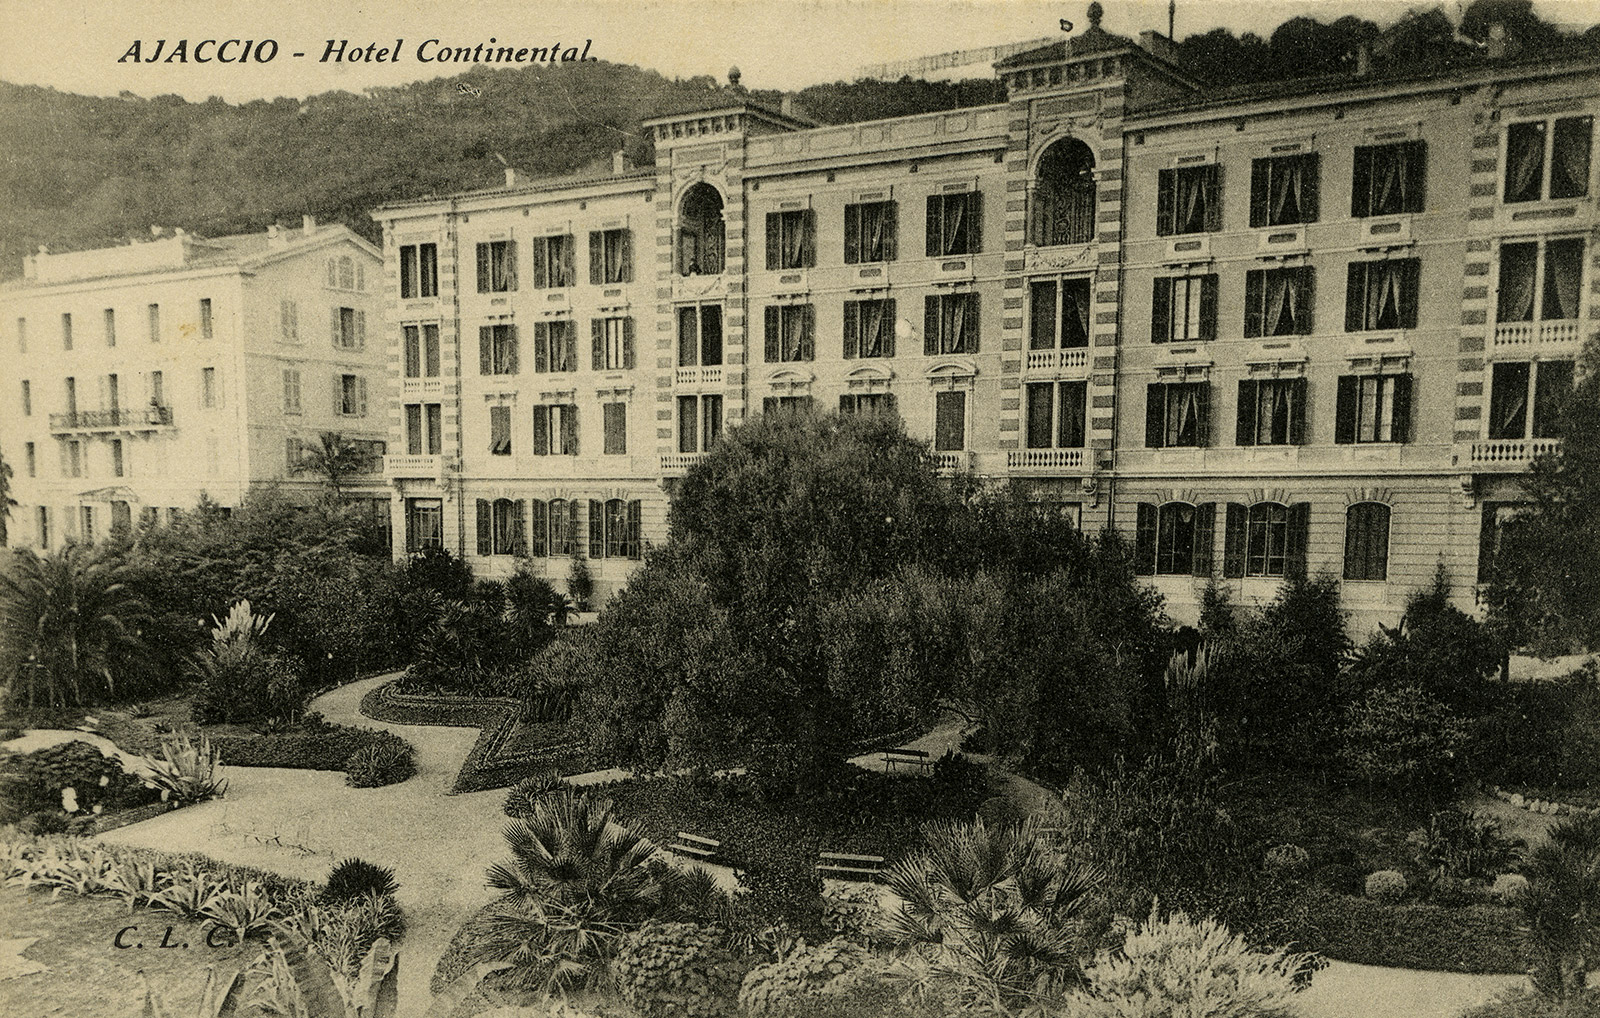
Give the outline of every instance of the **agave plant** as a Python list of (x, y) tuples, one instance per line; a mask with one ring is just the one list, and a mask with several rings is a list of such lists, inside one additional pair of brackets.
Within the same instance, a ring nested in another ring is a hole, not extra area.
[(161, 758), (143, 757), (149, 783), (163, 791), (165, 799), (182, 804), (192, 803), (223, 796), (228, 788), (228, 780), (221, 776), (221, 754), (202, 733), (197, 746), (186, 732), (162, 738)]
[(897, 862), (887, 871), (886, 884), (904, 903), (886, 916), (882, 931), (886, 940), (910, 948), (911, 963), (900, 973), (923, 990), (949, 992), (962, 1009), (983, 1013), (1005, 1013), (1017, 1005), (1055, 997), (1081, 977), (1081, 919), (1102, 879), (1095, 869), (1061, 859), (1048, 847), (1035, 823), (990, 826), (979, 820), (968, 823), (947, 822), (924, 825), (924, 852)]
[(170, 872), (168, 886), (151, 897), (149, 904), (154, 909), (171, 912), (183, 918), (190, 919), (202, 917), (206, 908), (213, 898), (228, 890), (225, 883), (217, 879), (208, 871), (198, 870), (185, 859)]
[(116, 862), (104, 875), (104, 888), (128, 904), (130, 913), (138, 907), (151, 904), (155, 896), (167, 886), (166, 875), (157, 870), (154, 860), (124, 859)]
[(233, 933), (238, 943), (242, 943), (250, 933), (267, 928), (281, 915), (259, 883), (250, 880), (240, 890), (226, 889), (213, 894), (198, 910), (202, 917)]

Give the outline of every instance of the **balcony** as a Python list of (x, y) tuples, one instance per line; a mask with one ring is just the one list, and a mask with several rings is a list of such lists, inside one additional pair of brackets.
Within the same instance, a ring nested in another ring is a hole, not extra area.
[(662, 455), (660, 459), (660, 470), (663, 476), (680, 476), (688, 471), (692, 466), (707, 454), (703, 452), (694, 452), (692, 453), (678, 453)]
[(936, 451), (931, 454), (932, 464), (937, 472), (942, 475), (950, 475), (970, 468), (972, 459), (971, 453), (967, 451)]
[(1008, 468), (1014, 473), (1051, 472), (1066, 470), (1083, 470), (1087, 461), (1086, 450), (1082, 448), (1063, 448), (1059, 449), (1033, 449), (1012, 451), (1007, 454)]
[(1482, 470), (1506, 469), (1519, 470), (1524, 468), (1536, 457), (1556, 451), (1560, 445), (1560, 438), (1535, 438), (1531, 439), (1506, 439), (1477, 441), (1470, 444), (1467, 451), (1467, 464)]
[(443, 474), (443, 455), (386, 455), (383, 459), (383, 473), (392, 480), (405, 479), (440, 479)]
[(1037, 350), (1026, 351), (1026, 365), (1028, 372), (1033, 373), (1076, 369), (1087, 370), (1089, 363), (1088, 348), (1076, 348)]
[(724, 379), (724, 367), (718, 366), (686, 367), (676, 368), (675, 379), (676, 384), (680, 386), (705, 385), (720, 385)]
[(1494, 332), (1493, 343), (1495, 350), (1522, 350), (1541, 345), (1564, 343), (1576, 343), (1579, 337), (1578, 321), (1574, 319), (1556, 319), (1537, 322), (1512, 322), (1497, 324)]
[(429, 377), (425, 378), (402, 378), (402, 392), (405, 397), (430, 398), (441, 398), (444, 392), (444, 386), (443, 379), (438, 377)]
[(164, 406), (149, 406), (138, 409), (116, 409), (89, 411), (73, 411), (51, 414), (49, 421), (51, 433), (134, 431), (146, 431), (173, 426), (172, 408)]

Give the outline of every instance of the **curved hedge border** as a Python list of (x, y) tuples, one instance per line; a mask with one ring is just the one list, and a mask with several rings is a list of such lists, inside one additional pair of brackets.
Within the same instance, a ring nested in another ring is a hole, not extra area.
[(478, 697), (464, 695), (403, 693), (395, 687), (402, 679), (398, 678), (368, 691), (361, 700), (359, 710), (366, 717), (389, 723), (428, 726), (471, 727), (488, 727), (498, 723), (508, 711), (516, 712), (522, 704), (516, 698)]

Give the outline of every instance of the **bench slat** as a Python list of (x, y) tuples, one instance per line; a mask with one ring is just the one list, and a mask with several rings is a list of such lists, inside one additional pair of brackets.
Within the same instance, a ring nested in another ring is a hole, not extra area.
[(720, 841), (684, 832), (678, 832), (677, 837), (682, 840), (692, 841), (711, 846), (720, 846)]
[(717, 852), (711, 849), (698, 847), (690, 845), (675, 845), (670, 847), (675, 852), (690, 854), (706, 858), (711, 858), (717, 855)]
[(886, 858), (875, 856), (853, 855), (841, 853), (820, 852), (818, 857), (827, 860), (849, 861), (882, 864), (886, 862)]

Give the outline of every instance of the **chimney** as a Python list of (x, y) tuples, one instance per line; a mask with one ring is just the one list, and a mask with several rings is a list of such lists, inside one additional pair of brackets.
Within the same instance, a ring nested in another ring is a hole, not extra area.
[(728, 76), (729, 88), (734, 91), (739, 92), (743, 92), (744, 90), (741, 84), (742, 75), (740, 70), (736, 65), (729, 69)]
[(1371, 72), (1371, 65), (1372, 55), (1370, 42), (1363, 42), (1358, 45), (1356, 56), (1356, 65), (1355, 74), (1359, 77), (1368, 76)]
[(627, 162), (625, 156), (624, 150), (618, 150), (612, 153), (612, 174), (619, 175), (625, 172), (627, 168)]
[(518, 171), (514, 168), (507, 165), (504, 169), (504, 174), (505, 186), (509, 188), (517, 186), (519, 182), (519, 178)]
[(309, 235), (315, 232), (317, 224), (313, 215), (305, 214), (302, 218), (302, 229), (305, 234)]
[(785, 95), (782, 99), (780, 105), (781, 112), (786, 116), (794, 116), (794, 102), (793, 97), (789, 95)]
[(1489, 27), (1486, 54), (1489, 59), (1496, 60), (1504, 59), (1508, 53), (1508, 37), (1506, 27), (1502, 22), (1494, 22)]

